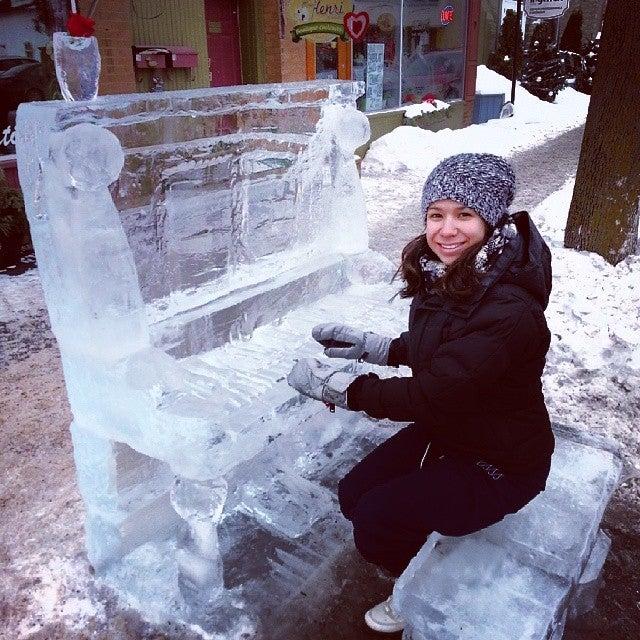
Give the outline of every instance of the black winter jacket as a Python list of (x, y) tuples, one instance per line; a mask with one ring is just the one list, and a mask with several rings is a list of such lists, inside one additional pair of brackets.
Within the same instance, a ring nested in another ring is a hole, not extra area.
[(542, 391), (541, 378), (550, 341), (550, 335), (543, 312), (547, 305), (551, 288), (551, 253), (526, 212), (514, 214), (518, 235), (507, 244), (493, 266), (481, 279), (482, 286), (470, 300), (460, 304), (433, 292), (415, 296), (410, 307), (409, 329), (391, 343), (389, 365), (405, 364), (411, 367), (413, 376), (382, 379), (372, 373), (357, 378), (348, 389), (348, 408), (364, 411), (372, 417), (415, 422), (426, 430), (425, 442), (430, 441), (445, 452), (473, 460), (483, 460), (511, 473), (527, 473), (548, 467), (554, 447), (554, 440)]

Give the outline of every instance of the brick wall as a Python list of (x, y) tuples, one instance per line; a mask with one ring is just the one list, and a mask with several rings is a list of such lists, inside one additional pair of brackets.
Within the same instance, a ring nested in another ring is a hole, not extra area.
[[(99, 44), (102, 64), (99, 91), (100, 95), (130, 93), (136, 90), (131, 47), (133, 43), (130, 19), (130, 5), (129, 0), (100, 0), (95, 17), (96, 23), (96, 34)], [(90, 5), (90, 0), (83, 0), (77, 4), (84, 14)]]
[(281, 47), (279, 18), (279, 0), (265, 0), (263, 6), (263, 16), (265, 47), (265, 66), (266, 76), (265, 81), (269, 83), (282, 82)]
[(292, 42), (290, 31), (294, 26), (285, 20), (284, 38), (280, 39), (280, 0), (265, 0), (263, 7), (267, 82), (288, 82), (306, 80), (306, 68), (305, 45), (304, 40), (297, 43)]

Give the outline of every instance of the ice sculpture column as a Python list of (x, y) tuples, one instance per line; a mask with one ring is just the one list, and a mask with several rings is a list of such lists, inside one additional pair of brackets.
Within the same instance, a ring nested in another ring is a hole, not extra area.
[[(137, 274), (130, 248), (108, 188), (118, 177), (124, 164), (124, 154), (116, 135), (96, 125), (83, 122), (53, 136), (50, 145), (48, 158), (41, 159), (43, 190), (51, 214), (46, 225), (50, 242), (56, 249), (48, 259), (58, 261), (64, 257), (64, 263), (47, 264), (43, 270), (47, 278), (52, 279), (48, 302), (57, 337), (85, 359), (90, 359), (88, 371), (107, 361), (113, 362), (151, 346)], [(86, 379), (77, 386), (87, 391)], [(95, 390), (97, 399), (103, 394)]]
[[(60, 278), (52, 290), (66, 298), (65, 306), (49, 300), (56, 319), (56, 334), (66, 348), (72, 346), (75, 358), (65, 361), (65, 374), (75, 418), (72, 430), (79, 474), (78, 478), (87, 506), (87, 543), (92, 563), (99, 568), (127, 552), (144, 540), (144, 526), (117, 525), (135, 519), (135, 513), (127, 513), (123, 504), (119, 465), (125, 458), (128, 465), (140, 462), (148, 468), (153, 461), (155, 475), (171, 477), (166, 466), (116, 441), (95, 436), (119, 429), (136, 431), (147, 426), (133, 419), (133, 410), (141, 399), (109, 372), (140, 370), (134, 364), (140, 359), (147, 362), (152, 350), (135, 264), (117, 211), (107, 187), (118, 178), (124, 163), (124, 155), (118, 139), (109, 130), (84, 122), (57, 134), (51, 143), (49, 156), (43, 163), (43, 179), (47, 202), (59, 214), (48, 222), (57, 256), (64, 256), (64, 263), (46, 271)], [(218, 546), (217, 527), (228, 491), (224, 479), (200, 482), (179, 476), (170, 492), (170, 504), (160, 498), (154, 506), (154, 517), (157, 528), (179, 525), (177, 557), (180, 589), (188, 604), (206, 604), (222, 591), (222, 567)], [(107, 389), (119, 399), (119, 409), (104, 405), (102, 397)], [(131, 541), (121, 533), (131, 528)], [(89, 462), (93, 472), (83, 473)], [(172, 374), (179, 377), (178, 366)]]
[[(127, 390), (109, 375), (115, 364), (149, 348), (150, 342), (136, 270), (127, 239), (108, 187), (119, 177), (124, 163), (124, 153), (116, 136), (99, 126), (84, 122), (52, 135), (46, 148), (41, 153), (37, 189), (47, 206), (32, 224), (32, 233), (49, 251), (39, 253), (38, 259), (52, 324), (60, 347), (69, 397), (74, 415), (72, 430), (79, 485), (86, 507), (86, 536), (89, 559), (97, 570), (123, 555), (144, 538), (139, 527), (129, 525), (136, 520), (135, 509), (122, 498), (127, 489), (123, 476), (147, 467), (149, 459), (110, 437), (119, 425), (127, 424)], [(164, 517), (155, 519), (154, 526), (160, 528), (176, 520), (166, 498), (157, 505)], [(119, 415), (104, 400), (111, 393), (119, 396), (122, 407)], [(163, 473), (162, 465), (158, 464), (146, 475)]]
[(328, 135), (331, 141), (328, 147), (333, 155), (324, 162), (330, 169), (331, 184), (333, 196), (331, 203), (331, 218), (336, 230), (335, 236), (332, 238), (331, 249), (351, 254), (354, 246), (368, 247), (367, 225), (355, 222), (353, 217), (346, 213), (355, 210), (366, 211), (363, 192), (354, 159), (355, 150), (370, 139), (370, 124), (365, 114), (347, 105), (329, 104), (322, 108), (322, 118), (318, 125), (320, 135)]
[(171, 492), (171, 503), (184, 522), (178, 532), (176, 557), (179, 571), (178, 581), (181, 594), (189, 605), (205, 605), (216, 598), (223, 589), (222, 563), (219, 548), (217, 527), (221, 517), (227, 493), (227, 484), (222, 478), (206, 482), (199, 482), (177, 477)]

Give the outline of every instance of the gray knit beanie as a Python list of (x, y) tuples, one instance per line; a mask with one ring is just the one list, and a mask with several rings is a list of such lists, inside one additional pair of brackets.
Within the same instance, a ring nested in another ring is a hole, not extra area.
[(423, 187), (422, 204), (422, 211), (424, 215), (429, 205), (438, 200), (449, 199), (454, 200), (473, 209), (492, 227), (496, 227), (505, 217), (515, 194), (515, 174), (510, 164), (503, 158), (492, 154), (472, 153), (463, 153), (446, 158), (435, 167), (428, 177)]

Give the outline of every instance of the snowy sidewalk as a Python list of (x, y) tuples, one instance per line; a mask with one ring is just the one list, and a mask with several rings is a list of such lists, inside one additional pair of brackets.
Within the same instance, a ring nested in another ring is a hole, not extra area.
[[(423, 182), (430, 171), (446, 156), (466, 152), (481, 152), (498, 154), (509, 158), (514, 166), (517, 178), (517, 194), (511, 210), (532, 210), (549, 195), (563, 186), (569, 178), (575, 175), (590, 97), (570, 89), (562, 91), (554, 104), (543, 102), (517, 86), (514, 116), (506, 119), (495, 119), (480, 125), (471, 125), (463, 129), (433, 132), (410, 126), (401, 127), (375, 141), (362, 162), (362, 179), (368, 210), (370, 246), (397, 262), (403, 245), (422, 231), (419, 207)], [(477, 90), (482, 93), (510, 93), (510, 81), (481, 65), (478, 69)]]

